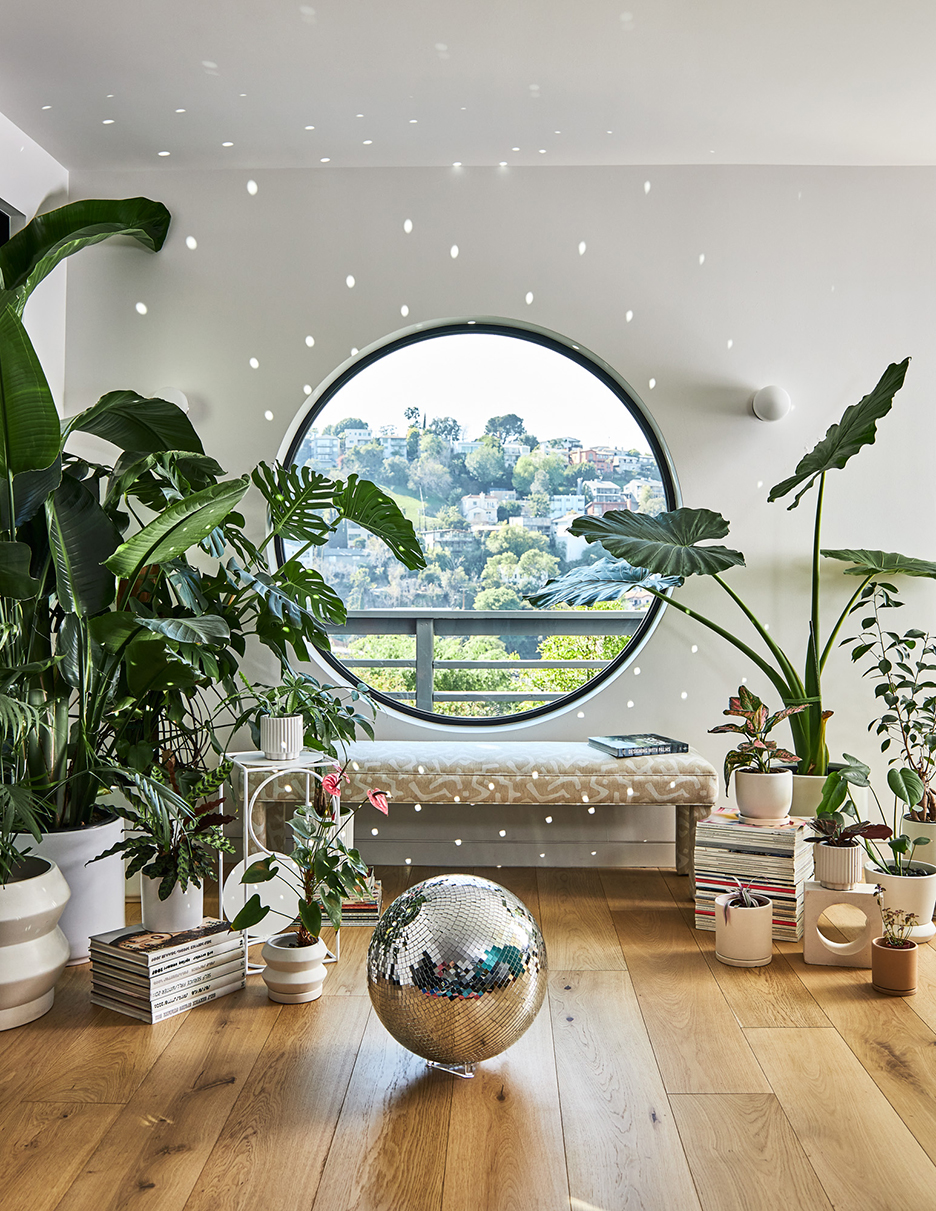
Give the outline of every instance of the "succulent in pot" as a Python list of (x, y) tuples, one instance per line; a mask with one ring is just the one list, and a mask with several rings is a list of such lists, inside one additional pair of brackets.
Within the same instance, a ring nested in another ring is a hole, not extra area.
[(918, 948), (910, 936), (918, 926), (918, 920), (915, 914), (902, 909), (886, 906), (886, 890), (878, 884), (875, 894), (881, 908), (883, 927), (882, 937), (872, 940), (871, 962), (872, 984), (875, 990), (891, 996), (907, 996), (915, 994), (917, 986), (917, 970)]
[(761, 820), (773, 822), (787, 818), (792, 800), (792, 773), (790, 769), (775, 770), (774, 762), (796, 763), (796, 754), (779, 747), (777, 741), (767, 739), (768, 734), (782, 721), (805, 710), (805, 705), (787, 707), (772, 715), (756, 695), (742, 684), (736, 697), (731, 697), (724, 714), (739, 717), (744, 721), (739, 724), (726, 724), (710, 729), (710, 733), (734, 733), (743, 735), (745, 739), (726, 755), (724, 765), (726, 791), (733, 771), (736, 777), (736, 796), (740, 813), (745, 820)]

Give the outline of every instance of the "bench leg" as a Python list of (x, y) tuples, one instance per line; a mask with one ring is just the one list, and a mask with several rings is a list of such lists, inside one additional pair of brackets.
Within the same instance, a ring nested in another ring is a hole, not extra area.
[(706, 818), (712, 811), (711, 805), (676, 805), (676, 874), (692, 876), (695, 872), (693, 863), (696, 833), (696, 825), (698, 821)]

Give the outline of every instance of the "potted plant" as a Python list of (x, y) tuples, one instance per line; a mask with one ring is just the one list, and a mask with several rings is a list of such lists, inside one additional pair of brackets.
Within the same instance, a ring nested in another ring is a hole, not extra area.
[[(868, 860), (865, 864), (865, 881), (882, 886), (892, 908), (914, 915), (919, 923), (912, 928), (910, 937), (921, 941), (936, 936), (936, 927), (932, 920), (936, 902), (936, 866), (921, 860), (915, 855), (930, 844), (927, 838), (914, 836), (900, 829), (905, 805), (920, 801), (921, 785), (918, 775), (908, 768), (891, 768), (886, 779), (895, 799), (891, 825), (886, 838), (862, 837)], [(824, 797), (840, 796), (842, 786), (846, 791), (841, 800), (841, 811), (858, 820), (858, 813), (850, 794), (852, 786), (864, 787), (870, 792), (883, 819), (884, 809), (869, 780), (870, 768), (851, 755), (844, 754), (844, 765), (827, 776)], [(880, 839), (886, 840), (889, 856), (875, 842)]]
[[(356, 850), (347, 848), (338, 834), (354, 811), (342, 817), (340, 809), (341, 770), (320, 779), (330, 802), (326, 810), (320, 814), (311, 803), (298, 807), (289, 822), (295, 842), (287, 865), (271, 853), (245, 870), (241, 883), (257, 884), (279, 879), (298, 900), (298, 914), (295, 919), (262, 903), (256, 892), (233, 919), (232, 930), (248, 929), (262, 921), (270, 911), (297, 925), (297, 930), (271, 936), (263, 945), (262, 954), (267, 965), (262, 974), (271, 1000), (286, 1003), (302, 1003), (319, 998), (326, 973), (323, 961), (328, 951), (320, 936), (323, 920), (322, 909), (336, 930), (341, 925), (342, 899), (367, 888), (368, 869)], [(387, 795), (375, 788), (366, 795), (371, 804), (383, 813), (388, 813)]]
[(872, 940), (871, 959), (872, 987), (877, 991), (889, 996), (910, 996), (916, 993), (917, 987), (918, 947), (909, 935), (918, 924), (916, 916), (903, 910), (885, 906), (885, 891), (879, 885), (876, 890), (876, 896), (881, 906), (883, 925), (883, 936)]
[(126, 878), (142, 872), (142, 926), (154, 932), (172, 933), (195, 928), (203, 921), (203, 880), (217, 877), (217, 852), (233, 852), (233, 843), (223, 835), (223, 826), (235, 818), (215, 810), (222, 804), (220, 798), (212, 798), (227, 778), (232, 764), (224, 762), (214, 769), (199, 772), (179, 767), (169, 751), (147, 777), (133, 774), (131, 789), (126, 790), (127, 802), (115, 810), (130, 824), (132, 833), (100, 856), (104, 859), (117, 852), (130, 859), (126, 867)]
[(792, 801), (792, 771), (787, 768), (780, 770), (774, 768), (773, 762), (796, 762), (796, 755), (779, 748), (777, 742), (766, 738), (776, 725), (806, 709), (805, 705), (788, 707), (771, 715), (758, 697), (742, 683), (737, 696), (729, 698), (729, 707), (722, 713), (742, 718), (742, 724), (727, 724), (709, 729), (710, 733), (738, 733), (746, 738), (726, 755), (724, 765), (725, 785), (727, 790), (732, 772), (736, 771), (735, 788), (739, 812), (746, 823), (778, 824), (787, 819)]
[(865, 849), (860, 843), (861, 839), (887, 839), (892, 835), (889, 826), (851, 818), (857, 813), (848, 794), (846, 780), (831, 775), (815, 818), (808, 821), (815, 835), (805, 837), (806, 841), (814, 844), (814, 878), (827, 888), (844, 891), (851, 890), (864, 879)]
[(718, 960), (727, 965), (739, 967), (757, 967), (770, 963), (772, 956), (772, 901), (764, 894), (751, 892), (750, 885), (743, 885), (735, 877), (736, 889), (715, 897), (715, 953)]
[[(696, 620), (730, 643), (766, 675), (786, 706), (806, 705), (807, 710), (790, 720), (799, 775), (815, 777), (815, 783), (805, 785), (810, 804), (794, 802), (795, 814), (810, 815), (819, 801), (829, 758), (824, 729), (831, 712), (823, 707), (820, 677), (845, 619), (867, 584), (902, 573), (936, 578), (936, 563), (876, 550), (831, 550), (821, 548), (821, 520), (826, 474), (843, 467), (856, 452), (876, 439), (876, 422), (887, 414), (904, 379), (909, 359), (889, 366), (871, 392), (849, 408), (812, 451), (803, 456), (792, 475), (772, 488), (767, 499), (773, 502), (797, 490), (789, 509), (795, 508), (812, 485), (817, 487), (811, 563), (810, 607), (805, 639), (805, 665), (802, 674), (722, 574), (745, 563), (743, 553), (715, 543), (729, 533), (728, 521), (712, 510), (679, 508), (652, 516), (638, 512), (610, 511), (602, 517), (577, 517), (568, 532), (601, 544), (610, 557), (572, 570), (528, 598), (534, 606), (545, 608), (562, 603), (584, 605), (616, 599), (638, 586)], [(754, 628), (767, 655), (757, 651), (717, 623), (670, 596), (691, 575), (710, 575)], [(850, 564), (844, 573), (861, 579), (826, 636), (820, 629), (820, 574), (821, 556)]]

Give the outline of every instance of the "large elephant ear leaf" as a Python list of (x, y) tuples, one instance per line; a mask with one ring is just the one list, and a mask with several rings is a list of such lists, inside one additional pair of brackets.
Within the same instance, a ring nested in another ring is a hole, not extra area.
[(27, 333), (14, 309), (0, 303), (0, 450), (0, 476), (45, 470), (55, 463), (61, 449), (61, 424), (46, 378)]
[(160, 203), (143, 198), (115, 200), (89, 200), (76, 202), (37, 216), (0, 249), (0, 307), (9, 303), (20, 316), (31, 292), (63, 259), (85, 247), (118, 235), (129, 236), (149, 250), (158, 251), (164, 242), (170, 223), (170, 212)]
[(405, 567), (412, 570), (426, 567), (424, 555), (411, 521), (406, 517), (393, 499), (368, 480), (361, 480), (352, 473), (346, 482), (335, 495), (335, 504), (341, 516), (364, 527), (382, 541)]
[(576, 568), (559, 578), (548, 582), (541, 590), (527, 598), (535, 608), (545, 609), (562, 604), (581, 606), (618, 599), (634, 588), (651, 588), (660, 593), (682, 585), (681, 577), (663, 577), (619, 560), (604, 559), (583, 567)]
[(722, 546), (698, 546), (700, 542), (722, 538), (728, 533), (728, 523), (721, 515), (710, 510), (681, 508), (654, 516), (635, 512), (611, 511), (600, 517), (578, 517), (569, 527), (570, 534), (584, 536), (590, 542), (598, 541), (611, 555), (657, 575), (683, 578), (692, 575), (714, 575), (732, 566), (745, 565), (742, 553)]
[(157, 398), (145, 398), (129, 389), (107, 393), (92, 407), (70, 422), (68, 429), (95, 434), (126, 451), (149, 454), (165, 451), (185, 451), (203, 454), (203, 446), (187, 416), (176, 404)]
[(773, 487), (768, 497), (771, 502), (781, 498), (797, 487), (803, 485), (788, 508), (793, 509), (818, 477), (830, 469), (842, 469), (849, 459), (865, 445), (874, 443), (876, 435), (876, 422), (890, 411), (894, 396), (903, 384), (910, 358), (898, 364), (890, 364), (873, 390), (856, 404), (846, 409), (840, 422), (831, 426), (822, 440), (800, 460), (793, 475)]
[(851, 563), (855, 566), (844, 569), (844, 574), (864, 577), (881, 575), (888, 576), (899, 574), (921, 577), (936, 578), (936, 563), (895, 553), (876, 550), (842, 549), (822, 549), (821, 554), (825, 557)]

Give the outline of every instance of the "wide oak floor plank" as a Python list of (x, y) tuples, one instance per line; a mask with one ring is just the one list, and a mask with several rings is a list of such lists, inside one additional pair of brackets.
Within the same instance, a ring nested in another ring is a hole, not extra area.
[(629, 976), (623, 972), (551, 972), (549, 982), (549, 1001), (558, 1074), (570, 1193), (582, 1205), (644, 1211), (698, 1211), (700, 1204)]
[(667, 1093), (749, 1093), (770, 1092), (769, 1086), (746, 1041), (738, 1023), (659, 873), (653, 870), (602, 871), (602, 881)]
[(745, 1032), (780, 1103), (836, 1211), (921, 1211), (934, 1205), (936, 1168), (836, 1030), (757, 1029)]
[(786, 1207), (812, 1211), (831, 1209), (831, 1205), (774, 1094), (690, 1095), (671, 1095), (670, 1102), (690, 1164), (704, 1211), (751, 1211), (758, 1208)]
[(599, 878), (589, 871), (564, 868), (537, 871), (541, 908), (540, 926), (544, 936), (551, 966), (559, 970), (624, 970), (626, 965)]
[(122, 1109), (119, 1105), (43, 1103), (21, 1103), (0, 1118), (0, 1135), (3, 1141), (2, 1183), (0, 1187), (0, 1206), (11, 1211), (50, 1211), (55, 1208)]

